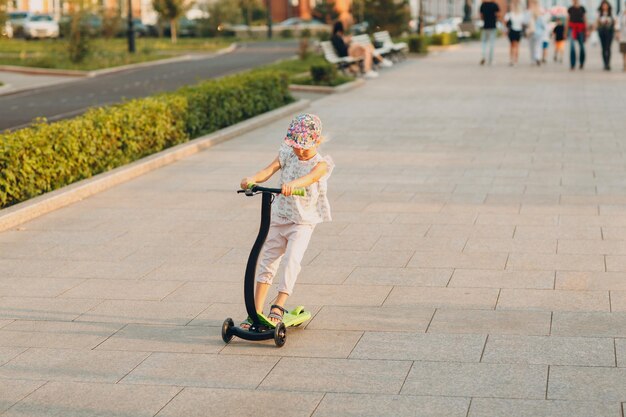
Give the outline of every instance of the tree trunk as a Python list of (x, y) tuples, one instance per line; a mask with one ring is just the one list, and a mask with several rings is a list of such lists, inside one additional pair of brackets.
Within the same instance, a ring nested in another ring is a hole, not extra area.
[(170, 21), (171, 35), (171, 40), (173, 44), (177, 43), (176, 25), (176, 21), (175, 19), (171, 19)]

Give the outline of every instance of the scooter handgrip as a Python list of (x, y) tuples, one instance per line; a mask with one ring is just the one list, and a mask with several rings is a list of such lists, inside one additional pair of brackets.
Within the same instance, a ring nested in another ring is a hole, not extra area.
[(292, 194), (293, 195), (303, 197), (307, 196), (306, 195), (306, 189), (304, 188), (297, 188), (296, 190), (295, 188)]

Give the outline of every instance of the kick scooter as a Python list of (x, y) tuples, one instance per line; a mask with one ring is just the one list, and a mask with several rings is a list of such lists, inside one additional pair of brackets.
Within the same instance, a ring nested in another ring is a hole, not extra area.
[[(276, 346), (281, 347), (285, 344), (286, 340), (287, 327), (295, 327), (300, 325), (311, 318), (311, 313), (300, 306), (291, 311), (285, 311), (282, 322), (274, 323), (261, 313), (257, 313), (254, 299), (255, 283), (255, 276), (258, 258), (269, 231), (271, 218), (271, 205), (276, 194), (281, 194), (281, 188), (268, 188), (252, 184), (245, 190), (239, 190), (238, 193), (244, 193), (249, 197), (262, 193), (261, 220), (259, 232), (249, 256), (245, 273), (244, 288), (244, 295), (246, 310), (251, 323), (248, 330), (234, 325), (232, 318), (227, 318), (224, 322), (222, 328), (222, 339), (228, 344), (234, 336), (247, 340), (256, 341), (274, 339)], [(305, 195), (305, 189), (297, 189), (293, 194), (300, 197)]]

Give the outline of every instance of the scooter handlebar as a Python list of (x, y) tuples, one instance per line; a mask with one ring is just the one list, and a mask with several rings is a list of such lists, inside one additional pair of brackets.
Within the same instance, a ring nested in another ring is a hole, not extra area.
[[(257, 192), (267, 192), (277, 194), (282, 194), (282, 188), (271, 188), (258, 186), (257, 184), (248, 184), (248, 188), (245, 190), (238, 190), (237, 193), (244, 193), (250, 196)], [(306, 188), (296, 188), (292, 193), (292, 195), (302, 197), (306, 196)]]

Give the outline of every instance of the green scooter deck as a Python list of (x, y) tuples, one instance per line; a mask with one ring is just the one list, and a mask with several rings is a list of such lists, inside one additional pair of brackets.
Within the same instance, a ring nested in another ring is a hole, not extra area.
[[(303, 306), (299, 306), (283, 315), (283, 322), (286, 327), (294, 327), (299, 325), (311, 319), (311, 314), (309, 311), (305, 311)], [(275, 328), (276, 324), (271, 321), (263, 314), (259, 313), (258, 316), (262, 324), (267, 326), (271, 328)]]

